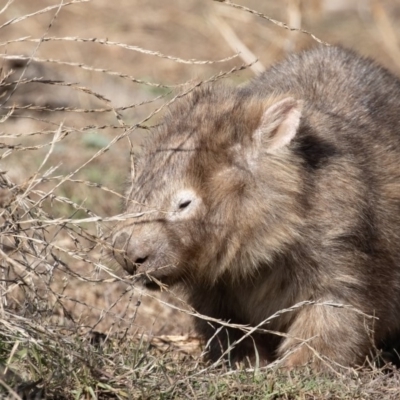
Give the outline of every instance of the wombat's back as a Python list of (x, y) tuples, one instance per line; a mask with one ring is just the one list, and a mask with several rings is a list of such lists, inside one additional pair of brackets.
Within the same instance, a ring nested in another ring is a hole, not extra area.
[(245, 90), (263, 97), (278, 94), (290, 93), (305, 100), (308, 106), (317, 111), (339, 117), (342, 122), (359, 122), (363, 117), (374, 125), (379, 124), (392, 129), (392, 122), (397, 122), (399, 118), (396, 111), (400, 105), (400, 83), (396, 77), (371, 59), (362, 57), (353, 51), (339, 47), (320, 47), (292, 55), (280, 63), (273, 66), (246, 86)]

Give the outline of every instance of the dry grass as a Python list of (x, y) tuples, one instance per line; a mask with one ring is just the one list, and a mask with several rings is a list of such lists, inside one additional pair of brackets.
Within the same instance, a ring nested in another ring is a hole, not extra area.
[[(151, 126), (155, 125), (169, 103), (203, 82), (225, 79), (237, 84), (253, 76), (252, 69), (266, 67), (289, 51), (311, 46), (315, 40), (332, 43), (339, 42), (377, 58), (396, 73), (400, 67), (397, 19), (400, 15), (400, 1), (372, 1), (370, 7), (361, 6), (335, 11), (325, 10), (321, 1), (258, 2), (254, 0), (237, 4), (195, 0), (176, 0), (168, 3), (157, 0), (120, 0), (118, 4), (104, 0), (59, 2), (54, 0), (14, 0), (0, 4), (1, 60), (0, 83), (0, 333), (1, 396), (12, 398), (119, 398), (278, 399), (395, 399), (400, 397), (399, 372), (374, 368), (340, 375), (316, 375), (305, 369), (288, 373), (275, 368), (231, 371), (220, 365), (204, 365), (199, 357), (202, 349), (190, 329), (190, 309), (175, 295), (168, 292), (153, 296), (136, 287), (106, 256), (108, 235), (115, 221), (125, 217), (120, 214), (125, 184), (134, 153)], [(291, 31), (288, 25), (306, 28)]]

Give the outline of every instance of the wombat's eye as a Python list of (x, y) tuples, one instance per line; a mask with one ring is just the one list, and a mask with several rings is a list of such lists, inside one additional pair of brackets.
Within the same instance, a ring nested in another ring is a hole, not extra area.
[(191, 204), (191, 200), (187, 200), (180, 202), (178, 206), (179, 210), (182, 210), (189, 206)]
[(191, 218), (198, 208), (200, 204), (201, 200), (197, 195), (195, 191), (191, 189), (182, 189), (175, 193), (171, 200), (171, 210), (172, 212), (169, 217), (170, 220), (179, 219)]

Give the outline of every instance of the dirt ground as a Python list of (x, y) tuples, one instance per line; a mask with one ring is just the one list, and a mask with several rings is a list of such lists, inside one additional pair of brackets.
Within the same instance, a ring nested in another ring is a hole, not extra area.
[[(95, 216), (106, 218), (120, 214), (123, 194), (129, 177), (130, 156), (147, 132), (145, 128), (156, 124), (164, 111), (146, 118), (180, 90), (180, 84), (206, 78), (260, 60), (253, 67), (227, 75), (225, 80), (231, 84), (241, 84), (290, 52), (317, 45), (317, 41), (307, 33), (289, 30), (255, 14), (217, 1), (195, 0), (116, 0), (73, 1), (61, 7), (57, 0), (16, 0), (9, 4), (2, 0), (0, 18), (2, 67), (0, 168), (21, 194), (35, 180), (35, 190), (30, 188), (33, 201), (50, 192), (57, 196), (52, 202), (49, 196), (41, 206), (54, 223), (48, 225), (44, 234), (62, 261), (43, 281), (37, 269), (30, 285), (52, 304), (53, 322), (68, 324), (72, 321), (101, 332), (120, 331), (126, 329), (159, 335), (191, 332), (190, 319), (186, 314), (162, 303), (158, 299), (185, 308), (180, 301), (169, 294), (142, 293), (105, 254), (105, 241), (96, 241), (96, 237), (106, 238), (114, 223), (79, 220)], [(351, 47), (378, 60), (396, 74), (400, 74), (400, 1), (352, 0), (332, 2), (320, 0), (243, 1), (237, 3), (293, 27), (301, 27), (324, 42)], [(32, 298), (18, 285), (3, 287), (3, 304), (20, 312)], [(16, 234), (8, 232), (3, 220), (3, 249), (15, 247)], [(57, 256), (46, 253), (41, 263), (46, 266)], [(11, 250), (7, 253), (12, 260), (21, 260), (21, 254)], [(70, 230), (63, 229), (64, 219), (74, 219)], [(227, 61), (218, 61), (235, 55), (240, 48), (241, 54)], [(60, 131), (62, 139), (51, 143)], [(30, 267), (37, 262), (27, 260)]]

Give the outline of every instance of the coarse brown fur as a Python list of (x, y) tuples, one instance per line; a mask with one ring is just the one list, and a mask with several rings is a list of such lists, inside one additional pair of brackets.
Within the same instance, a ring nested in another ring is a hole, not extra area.
[[(398, 333), (400, 324), (400, 83), (398, 79), (372, 61), (337, 47), (318, 47), (293, 56), (274, 66), (245, 86), (234, 88), (217, 85), (200, 87), (175, 103), (159, 129), (148, 141), (136, 167), (136, 176), (126, 210), (138, 215), (118, 224), (114, 238), (114, 255), (127, 271), (144, 275), (144, 283), (150, 288), (155, 288), (154, 278), (168, 285), (179, 284), (187, 294), (191, 304), (200, 314), (237, 324), (257, 325), (278, 311), (304, 301), (326, 302), (350, 306), (304, 305), (270, 320), (262, 328), (285, 333), (284, 338), (264, 333), (255, 333), (233, 349), (230, 354), (232, 361), (254, 356), (254, 348), (268, 362), (289, 352), (285, 362), (289, 368), (311, 361), (317, 369), (323, 365), (322, 357), (344, 366), (362, 364), (374, 345), (378, 347)], [(219, 326), (197, 318), (194, 326), (209, 344), (210, 359), (215, 360), (244, 332), (229, 328), (214, 335)], [(354, 309), (375, 317), (370, 320)], [(309, 340), (305, 345), (295, 348), (303, 340)]]

